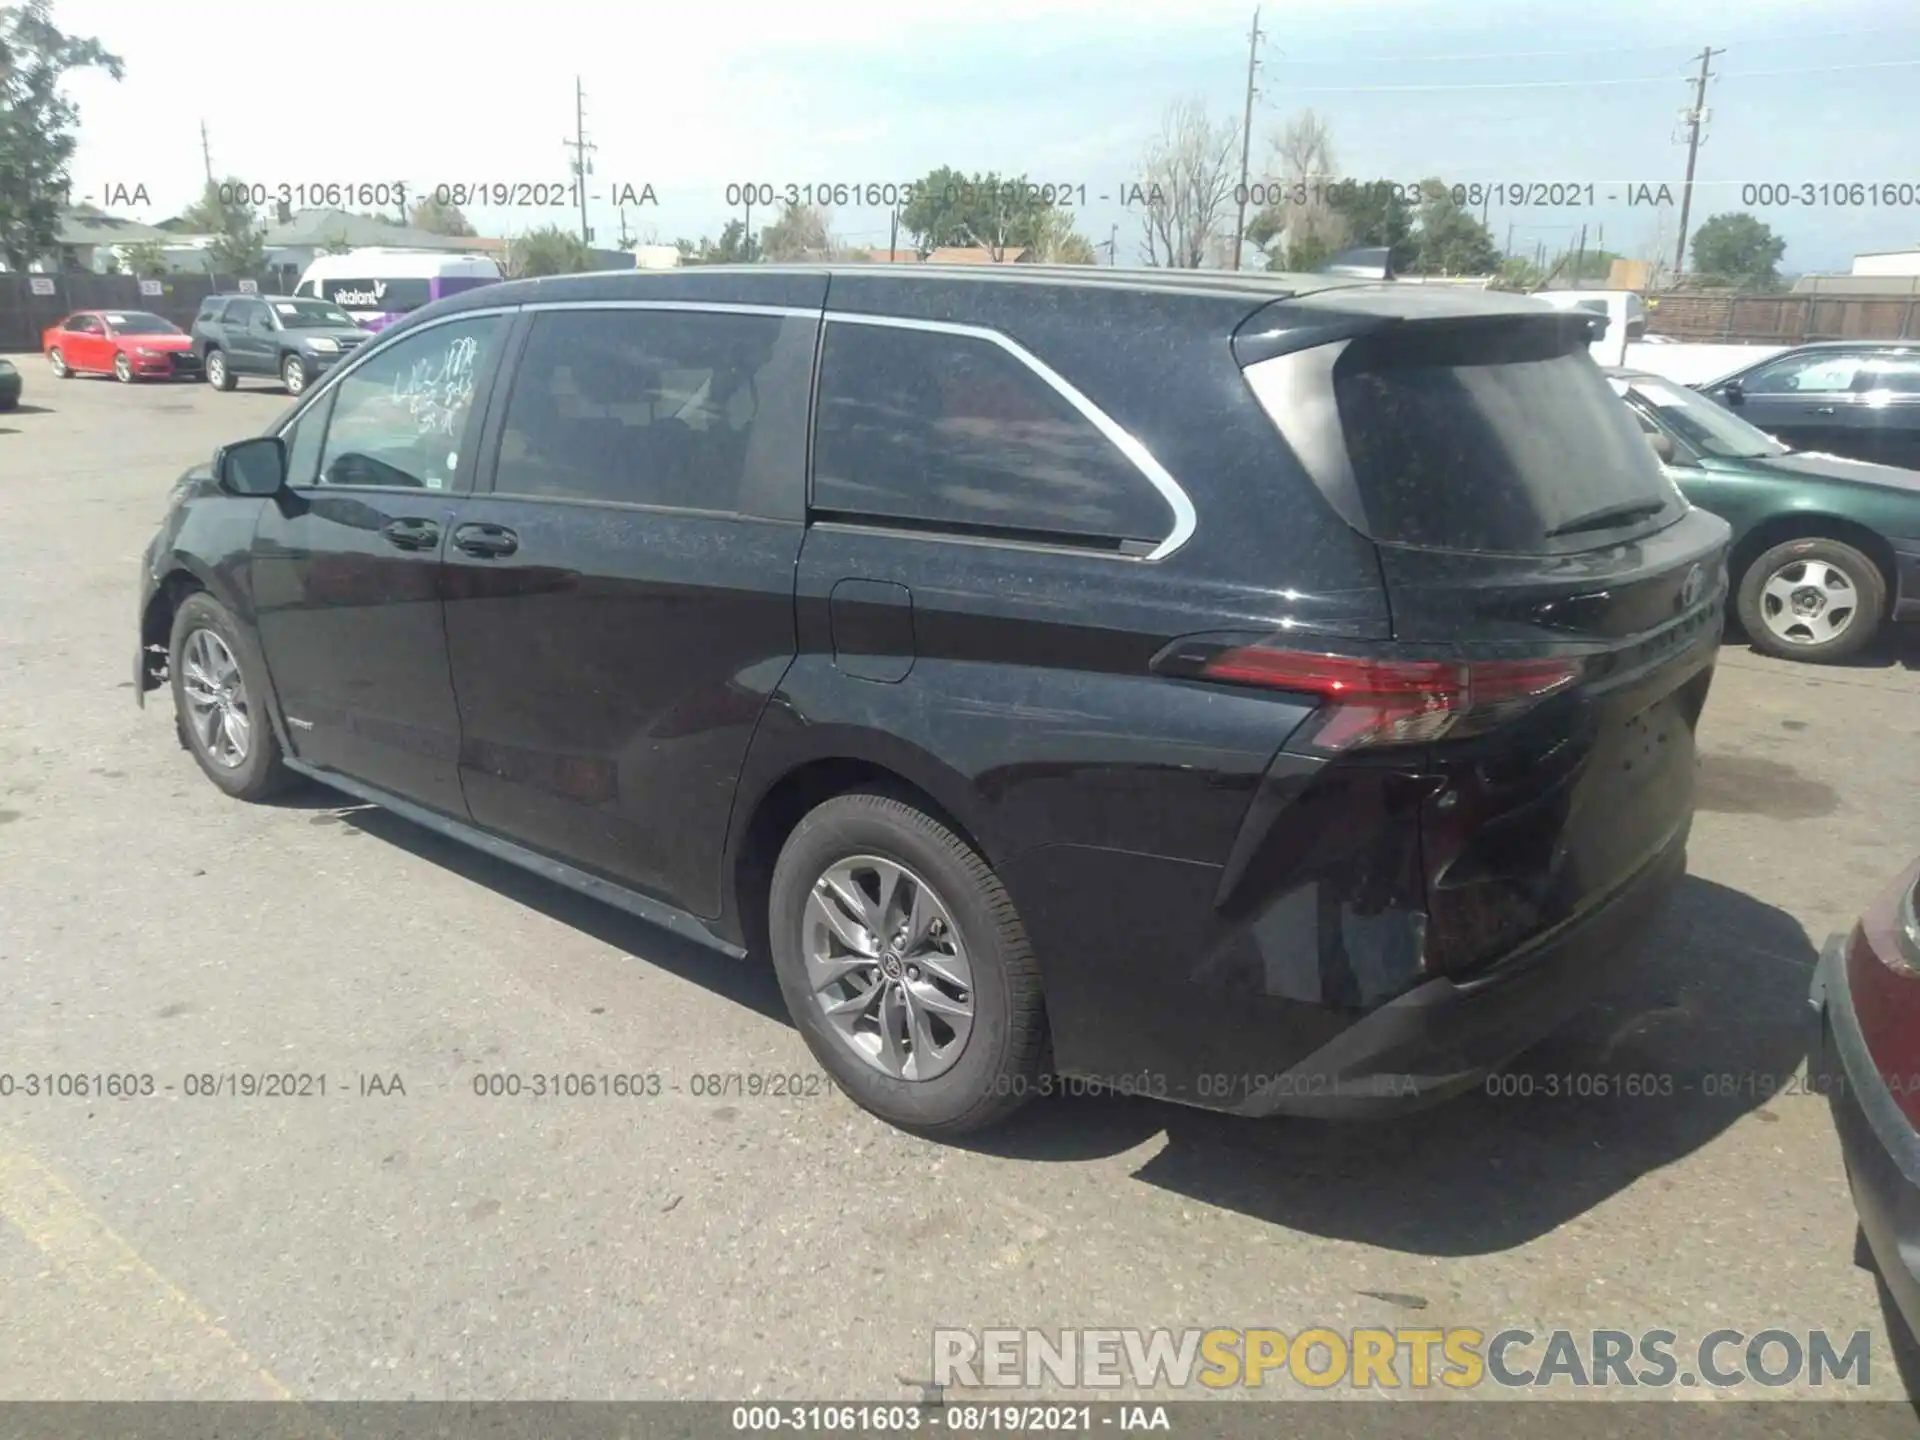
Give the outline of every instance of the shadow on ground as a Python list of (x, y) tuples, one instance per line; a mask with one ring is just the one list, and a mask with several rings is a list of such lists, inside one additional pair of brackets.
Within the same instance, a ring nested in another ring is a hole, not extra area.
[[(1128, 1148), (1164, 1130), (1168, 1142), (1139, 1170), (1138, 1180), (1291, 1229), (1418, 1254), (1463, 1255), (1513, 1249), (1575, 1218), (1639, 1179), (1703, 1147), (1750, 1110), (1771, 1118), (1765, 1102), (1811, 1103), (1779, 1092), (1805, 1055), (1809, 1024), (1806, 997), (1816, 952), (1798, 923), (1784, 912), (1722, 885), (1690, 876), (1634, 964), (1626, 964), (1592, 1009), (1481, 1088), (1455, 1101), (1400, 1119), (1339, 1124), (1290, 1120), (1249, 1121), (1125, 1099), (1061, 1099), (1038, 1105), (978, 1143), (981, 1149), (1038, 1160), (1078, 1159)], [(1619, 1094), (1625, 1076), (1648, 1077), (1636, 1087), (1653, 1093)]]
[[(1779, 1094), (1803, 1058), (1810, 1029), (1806, 997), (1816, 949), (1793, 917), (1732, 888), (1689, 876), (1656, 929), (1582, 1017), (1466, 1097), (1400, 1119), (1346, 1123), (1237, 1119), (1141, 1099), (1075, 1096), (1036, 1101), (1002, 1127), (962, 1142), (977, 1151), (1037, 1162), (1074, 1161), (1123, 1153), (1164, 1132), (1167, 1143), (1134, 1174), (1142, 1182), (1288, 1228), (1423, 1255), (1464, 1255), (1512, 1249), (1554, 1229), (1638, 1180), (1704, 1146), (1750, 1110), (1772, 1119), (1766, 1102), (1807, 1103)], [(729, 958), (385, 812), (313, 786), (288, 801), (315, 811), (311, 824), (339, 824), (407, 850), (770, 1019), (788, 1019), (770, 964)]]

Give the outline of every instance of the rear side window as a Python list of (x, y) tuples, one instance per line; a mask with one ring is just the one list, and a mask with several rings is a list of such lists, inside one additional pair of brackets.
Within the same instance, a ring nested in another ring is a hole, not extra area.
[(983, 338), (898, 327), (836, 321), (828, 325), (822, 356), (812, 503), (818, 512), (906, 522), (967, 532), (1084, 539), (1116, 546), (1131, 541), (1150, 549), (1174, 528), (1170, 507), (1143, 473), (1068, 399), (1016, 355)]
[[(1566, 326), (1504, 323), (1452, 322), (1422, 334), (1413, 326), (1355, 340), (1334, 368), (1334, 389), (1349, 462), (1370, 537), (1385, 544), (1460, 551), (1535, 553), (1602, 545), (1681, 502), (1635, 424), (1577, 338)], [(1612, 523), (1592, 523), (1612, 513)]]
[(219, 321), (227, 304), (224, 300), (210, 299), (202, 302), (195, 323)]
[(613, 309), (547, 312), (536, 316), (513, 383), (501, 437), (493, 491), (503, 495), (538, 496), (723, 512), (760, 509), (745, 500), (766, 476), (790, 476), (790, 495), (783, 509), (797, 517), (808, 383), (817, 321), (754, 315)]

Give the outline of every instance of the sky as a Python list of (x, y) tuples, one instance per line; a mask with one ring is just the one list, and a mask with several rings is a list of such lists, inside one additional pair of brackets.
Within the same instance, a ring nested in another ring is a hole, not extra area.
[[(618, 241), (617, 186), (658, 201), (626, 210), (628, 234), (659, 243), (714, 234), (743, 211), (728, 204), (728, 184), (903, 183), (943, 164), (1072, 187), (1081, 233), (1116, 246), (1121, 265), (1142, 261), (1140, 212), (1121, 201), (1170, 105), (1190, 100), (1237, 124), (1245, 99), (1252, 6), (1203, 0), (1007, 0), (831, 6), (772, 0), (636, 4), (559, 0), (508, 9), (426, 0), (275, 5), (217, 0), (168, 7), (122, 0), (54, 0), (55, 21), (70, 34), (94, 36), (125, 61), (124, 80), (80, 73), (67, 86), (82, 111), (73, 193), (136, 220), (157, 221), (191, 204), (204, 184), (203, 121), (215, 175), (276, 187), (405, 183), (414, 196), (440, 185), (565, 185), (580, 82), (594, 169), (587, 187), (597, 246)], [(1254, 177), (1287, 118), (1309, 106), (1329, 124), (1339, 173), (1356, 179), (1577, 186), (1575, 205), (1488, 202), (1494, 242), (1527, 253), (1585, 242), (1634, 255), (1672, 249), (1676, 213), (1631, 199), (1680, 189), (1686, 159), (1681, 123), (1702, 47), (1715, 47), (1691, 221), (1748, 208), (1787, 240), (1784, 271), (1845, 271), (1857, 251), (1920, 248), (1920, 11), (1909, 1), (1629, 0), (1568, 10), (1531, 1), (1289, 0), (1262, 10), (1251, 163)], [(1845, 195), (1763, 207), (1746, 185), (1904, 184), (1892, 204), (1849, 204)], [(578, 228), (578, 207), (466, 207), (482, 234), (508, 234), (550, 222)], [(836, 208), (831, 228), (845, 244), (887, 245), (888, 210)]]

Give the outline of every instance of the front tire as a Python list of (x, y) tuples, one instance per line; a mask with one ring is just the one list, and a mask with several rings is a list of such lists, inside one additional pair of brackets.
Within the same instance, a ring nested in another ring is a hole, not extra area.
[(169, 667), (179, 735), (207, 777), (228, 796), (247, 801), (260, 801), (283, 789), (291, 780), (265, 704), (266, 688), (255, 653), (230, 610), (203, 592), (190, 595), (177, 610), (170, 637)]
[(1833, 663), (1853, 656), (1870, 644), (1880, 628), (1886, 607), (1886, 579), (1871, 559), (1852, 546), (1828, 538), (1804, 537), (1777, 544), (1755, 559), (1743, 574), (1738, 589), (1737, 614), (1749, 640), (1756, 649), (1773, 656), (1816, 663)]
[(67, 362), (62, 351), (59, 347), (54, 347), (48, 353), (48, 358), (51, 370), (55, 377), (63, 380), (72, 378), (73, 372)]
[(128, 357), (123, 353), (118, 353), (115, 357), (113, 368), (113, 374), (120, 383), (127, 384), (133, 383), (135, 377)]
[(297, 355), (288, 355), (282, 364), (282, 379), (284, 387), (289, 395), (296, 398), (303, 394), (309, 379), (305, 362)]
[(230, 391), (235, 388), (236, 380), (229, 368), (224, 352), (216, 348), (212, 348), (207, 351), (204, 365), (207, 382), (217, 391)]
[(881, 793), (857, 792), (830, 799), (810, 812), (789, 836), (774, 870), (767, 911), (773, 964), (794, 1022), (815, 1057), (854, 1101), (890, 1124), (931, 1136), (954, 1136), (1003, 1120), (1037, 1091), (1045, 1048), (1044, 1008), (1038, 967), (1013, 902), (984, 858), (953, 830), (915, 805)]

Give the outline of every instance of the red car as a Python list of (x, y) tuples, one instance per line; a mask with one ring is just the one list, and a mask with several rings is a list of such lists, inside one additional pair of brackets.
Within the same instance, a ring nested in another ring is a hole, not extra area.
[(193, 350), (191, 337), (177, 325), (155, 314), (140, 311), (96, 310), (73, 313), (43, 334), (43, 350), (55, 375), (63, 379), (86, 373), (111, 374), (125, 384), (142, 378), (201, 377), (201, 365)]
[(1821, 1022), (1820, 1045), (1808, 1070), (1831, 1101), (1859, 1221), (1884, 1286), (1911, 1330), (1920, 1330), (1920, 914), (1920, 865), (1915, 865), (1868, 907), (1850, 933), (1832, 935), (1823, 950), (1810, 997)]

